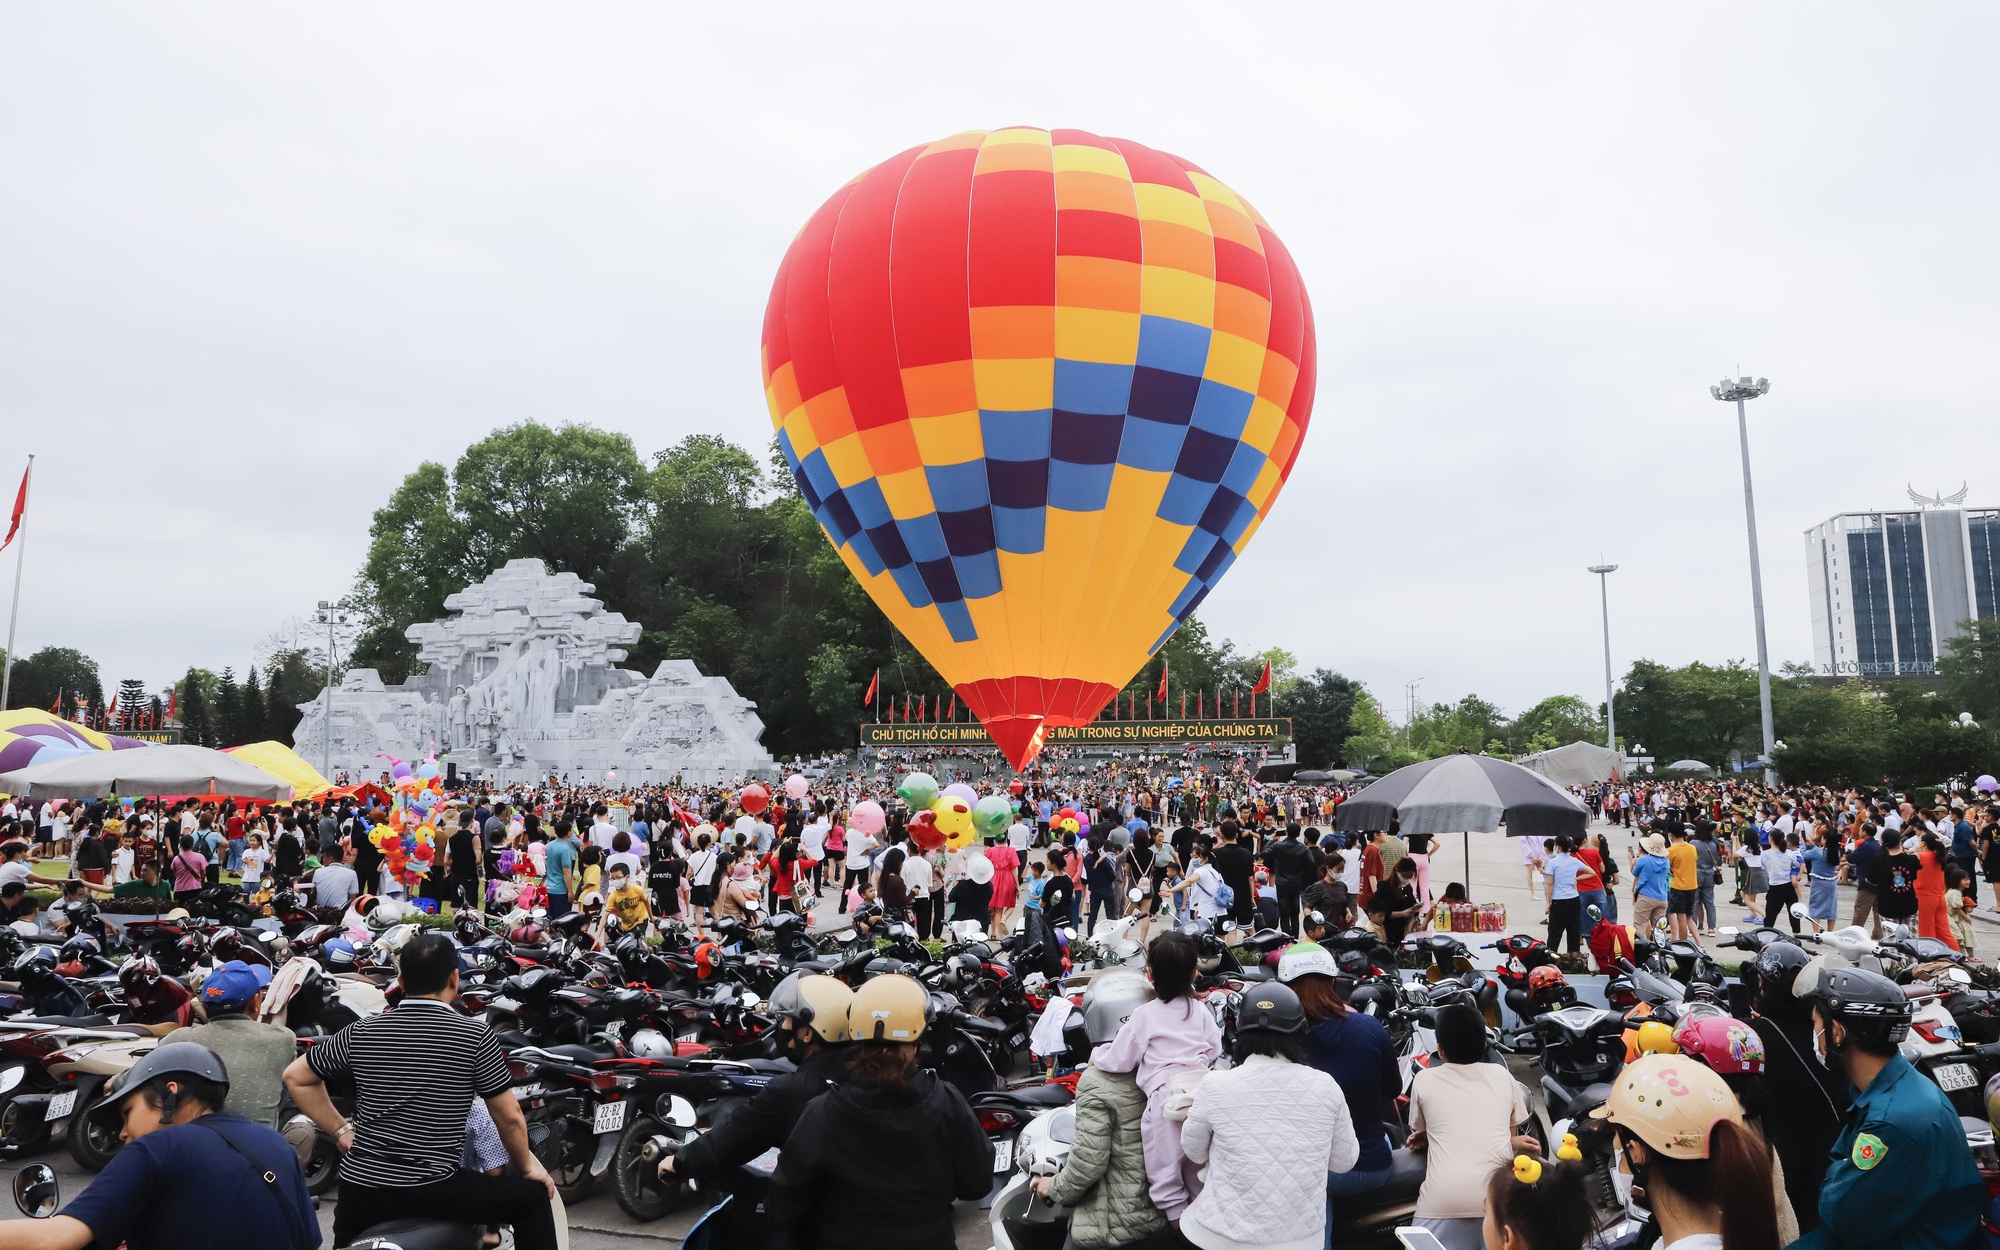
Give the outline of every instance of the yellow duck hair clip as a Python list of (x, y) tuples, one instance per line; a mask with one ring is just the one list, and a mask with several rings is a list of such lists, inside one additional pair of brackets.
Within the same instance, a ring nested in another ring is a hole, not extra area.
[(1527, 1155), (1516, 1155), (1513, 1164), (1513, 1173), (1518, 1182), (1529, 1185), (1534, 1185), (1541, 1179), (1542, 1165), (1540, 1161)]
[(1582, 1159), (1581, 1153), (1576, 1135), (1572, 1133), (1565, 1133), (1556, 1154), (1558, 1160), (1570, 1162), (1576, 1162)]

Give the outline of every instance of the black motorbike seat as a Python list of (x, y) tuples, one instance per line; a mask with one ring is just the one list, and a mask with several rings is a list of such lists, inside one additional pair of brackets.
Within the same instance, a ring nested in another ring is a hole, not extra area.
[(1261, 963), (1241, 966), (1235, 975), (1240, 979), (1246, 982), (1260, 982), (1272, 980), (1275, 974), (1268, 965)]
[(1015, 1105), (1037, 1107), (1056, 1107), (1069, 1105), (1073, 1100), (1068, 1091), (1059, 1084), (1046, 1083), (1018, 1088), (988, 1091), (974, 1095), (970, 1101), (974, 1107)]
[(614, 1047), (571, 1043), (551, 1046), (541, 1048), (549, 1053), (567, 1058), (579, 1063), (591, 1064), (615, 1058), (617, 1053)]
[[(0, 1029), (38, 1029), (83, 1028), (109, 1030), (124, 1026), (115, 1026), (107, 1017), (99, 1015), (64, 1017), (14, 1017), (0, 1022)], [(136, 1030), (141, 1034), (147, 1030)]]

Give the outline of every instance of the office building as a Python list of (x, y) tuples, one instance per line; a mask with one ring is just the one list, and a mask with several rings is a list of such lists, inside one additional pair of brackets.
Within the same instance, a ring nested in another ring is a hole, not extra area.
[(1961, 506), (1966, 490), (1951, 497), (1924, 497), (1911, 490), (1914, 510), (1840, 514), (1805, 532), (1816, 667), (1824, 675), (1896, 676), (1933, 674), (1948, 641), (1960, 633), (1965, 620), (2000, 617), (2000, 509), (1967, 509)]

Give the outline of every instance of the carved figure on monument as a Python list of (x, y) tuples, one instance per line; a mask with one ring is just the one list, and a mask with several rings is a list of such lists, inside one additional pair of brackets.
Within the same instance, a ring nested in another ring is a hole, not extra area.
[(407, 632), (426, 671), (392, 687), (371, 670), (352, 670), (327, 698), (303, 704), (294, 742), (319, 748), (331, 737), (334, 767), (364, 776), (379, 771), (378, 753), (413, 759), (426, 753), (428, 740), (455, 754), (460, 771), (524, 780), (573, 771), (617, 771), (634, 780), (665, 780), (676, 773), (716, 782), (776, 768), (758, 743), (763, 727), (751, 702), (738, 696), (723, 677), (703, 675), (690, 660), (665, 660), (650, 677), (616, 667), (642, 628), (590, 597), (592, 587), (571, 573), (551, 574), (539, 560), (515, 560), (445, 600), (450, 616), (412, 626)]

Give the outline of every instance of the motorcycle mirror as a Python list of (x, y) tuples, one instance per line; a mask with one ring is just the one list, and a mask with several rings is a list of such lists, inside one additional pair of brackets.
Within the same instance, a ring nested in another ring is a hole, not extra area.
[(1133, 887), (1128, 892), (1128, 900), (1135, 903), (1141, 902), (1144, 897), (1144, 893), (1139, 887)]
[(1718, 936), (1729, 937), (1733, 937), (1738, 935), (1739, 931), (1735, 926), (1724, 926), (1717, 930)]
[(1803, 901), (1791, 904), (1788, 911), (1793, 918), (1801, 920), (1810, 920), (1811, 918), (1808, 906)]
[(1969, 987), (1972, 983), (1972, 979), (1967, 971), (1958, 967), (1953, 967), (1945, 970), (1942, 978), (1956, 985)]
[(56, 1175), (48, 1165), (37, 1163), (23, 1168), (15, 1176), (13, 1186), (16, 1205), (23, 1214), (36, 1219), (43, 1219), (51, 1217), (60, 1205), (60, 1188)]
[(857, 934), (852, 928), (841, 931), (834, 935), (837, 942), (844, 944), (850, 944), (856, 940)]

